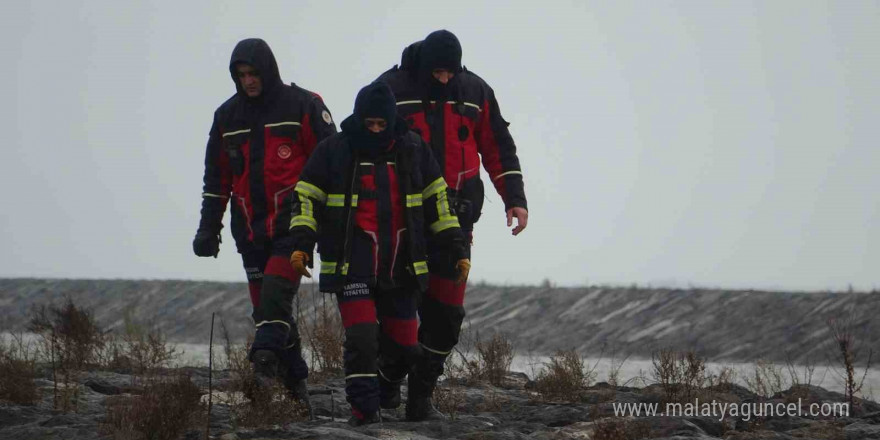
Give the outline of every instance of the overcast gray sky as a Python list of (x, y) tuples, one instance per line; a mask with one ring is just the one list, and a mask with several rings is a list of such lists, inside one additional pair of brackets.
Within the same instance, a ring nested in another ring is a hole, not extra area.
[(227, 225), (219, 260), (194, 257), (190, 243), (198, 223), (205, 143), (214, 109), (235, 91), (227, 70), (231, 48), (244, 37), (262, 37), (272, 46), (284, 78), (321, 94), (338, 122), (350, 113), (357, 90), (399, 61), (402, 47), (442, 27), (456, 33), (462, 43), (464, 64), (492, 84), (519, 149), (530, 207), (530, 226), (520, 237), (510, 237), (498, 195), (491, 191), (476, 230), (472, 279), (503, 283), (537, 283), (546, 278), (562, 285), (597, 283), (808, 289), (880, 288), (880, 140), (880, 1), (720, 1), (486, 2), (445, 0), (432, 2), (201, 2), (29, 1), (6, 4), (0, 26), (6, 64), (2, 81), (0, 182), (6, 195), (0, 226), (0, 276), (245, 280)]

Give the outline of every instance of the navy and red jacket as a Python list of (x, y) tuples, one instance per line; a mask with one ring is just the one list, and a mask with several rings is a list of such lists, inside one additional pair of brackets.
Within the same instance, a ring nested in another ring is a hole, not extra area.
[(505, 211), (515, 207), (527, 208), (522, 173), (514, 141), (508, 129), (508, 123), (503, 119), (493, 90), (485, 81), (465, 68), (450, 81), (451, 92), (446, 102), (437, 102), (429, 98), (424, 82), (418, 78), (418, 43), (414, 43), (404, 51), (401, 65), (386, 71), (377, 79), (390, 85), (396, 98), (398, 114), (407, 121), (411, 129), (420, 135), (431, 146), (434, 156), (441, 165), (445, 179), (455, 198), (462, 198), (470, 202), (470, 215), (459, 215), (463, 227), (467, 229), (480, 218), (484, 192), (479, 170), (481, 162), (488, 173), (496, 190), (503, 200)]
[[(271, 249), (273, 239), (286, 234), (290, 219), (288, 207), (301, 171), (318, 142), (336, 132), (336, 127), (328, 110), (319, 96), (294, 84), (286, 85), (281, 80), (276, 61), (268, 45), (261, 39), (247, 39), (238, 44), (232, 54), (229, 69), (238, 92), (216, 109), (207, 147), (200, 228), (217, 234), (223, 228), (222, 219), (227, 203), (231, 198), (232, 233), (239, 253), (255, 249)], [(237, 78), (235, 67), (238, 63), (245, 63), (256, 68), (262, 83), (262, 94), (252, 99), (243, 91)]]
[(321, 256), (320, 287), (321, 292), (339, 292), (349, 282), (362, 282), (385, 289), (407, 287), (425, 291), (428, 281), (427, 253), (432, 253), (432, 264), (442, 264), (451, 270), (459, 259), (466, 258), (464, 237), (457, 218), (449, 207), (446, 184), (428, 146), (399, 119), (395, 125), (395, 135), (391, 146), (381, 154), (365, 155), (355, 134), (359, 129), (353, 115), (341, 123), (342, 132), (321, 142), (307, 164), (296, 187), (297, 198), (292, 205), (290, 233), (294, 249), (303, 251), (311, 255), (316, 243)]

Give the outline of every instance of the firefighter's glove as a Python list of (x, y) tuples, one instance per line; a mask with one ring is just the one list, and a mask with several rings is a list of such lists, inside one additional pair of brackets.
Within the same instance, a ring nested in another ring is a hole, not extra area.
[(309, 257), (307, 253), (303, 251), (294, 251), (290, 258), (290, 263), (296, 273), (307, 278), (311, 278), (311, 273), (307, 270), (306, 265), (309, 261)]
[(469, 273), (471, 266), (470, 260), (466, 258), (458, 260), (455, 267), (458, 274), (455, 282), (458, 284), (464, 283), (467, 281)]
[(221, 240), (220, 235), (211, 231), (199, 230), (196, 235), (193, 241), (193, 250), (195, 254), (200, 257), (217, 257)]

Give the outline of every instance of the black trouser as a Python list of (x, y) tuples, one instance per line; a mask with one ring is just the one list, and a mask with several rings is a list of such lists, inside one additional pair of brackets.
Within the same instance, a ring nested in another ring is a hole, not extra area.
[(417, 297), (415, 289), (401, 288), (386, 290), (370, 287), (365, 283), (352, 283), (345, 286), (343, 291), (337, 294), (339, 308), (345, 330), (344, 363), (346, 378), (346, 397), (355, 416), (361, 417), (379, 411), (379, 380), (401, 382), (419, 355), (417, 336)]
[[(254, 309), (252, 316), (256, 326), (256, 332), (249, 357), (257, 350), (272, 350), (279, 358), (279, 375), (289, 387), (298, 380), (305, 379), (308, 375), (308, 367), (302, 355), (301, 342), (295, 318), (293, 314), (293, 300), (299, 288), (300, 276), (294, 272), (286, 255), (273, 255), (265, 251), (254, 251), (241, 254), (249, 281)], [(254, 291), (258, 289), (259, 295), (255, 301)]]
[[(445, 360), (458, 342), (465, 313), (463, 305), (466, 283), (456, 284), (457, 273), (454, 268), (455, 262), (449, 261), (447, 256), (431, 256), (430, 261), (429, 287), (421, 299), (418, 309), (420, 321), (418, 336), (423, 355), (414, 367), (415, 377), (410, 380), (410, 394), (421, 395), (431, 395), (437, 380), (443, 373)], [(468, 230), (464, 232), (469, 244), (473, 233)], [(470, 258), (470, 244), (467, 248), (467, 258)]]

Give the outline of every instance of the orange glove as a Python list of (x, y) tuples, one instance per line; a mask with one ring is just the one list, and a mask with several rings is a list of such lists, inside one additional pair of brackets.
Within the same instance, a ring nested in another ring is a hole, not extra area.
[(290, 258), (290, 262), (295, 272), (307, 278), (311, 278), (311, 275), (307, 269), (306, 266), (309, 260), (308, 254), (302, 251), (294, 251)]
[(466, 282), (468, 278), (469, 273), (471, 266), (470, 260), (466, 258), (458, 260), (455, 267), (458, 272), (458, 276), (455, 282), (456, 284), (460, 284)]

